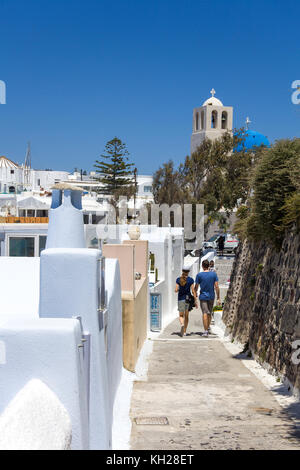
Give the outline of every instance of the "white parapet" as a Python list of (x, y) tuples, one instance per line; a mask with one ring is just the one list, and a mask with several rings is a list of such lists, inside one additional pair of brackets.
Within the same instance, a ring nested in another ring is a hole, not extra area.
[(4, 412), (0, 417), (0, 450), (70, 450), (72, 434), (71, 421), (68, 412), (54, 393), (40, 380), (33, 379), (24, 386), (8, 405)]
[(69, 414), (72, 424), (72, 442), (71, 449), (76, 450), (89, 450), (88, 422), (87, 409), (88, 405), (87, 398), (87, 382), (84, 372), (85, 357), (83, 347), (79, 348), (82, 338), (82, 330), (79, 320), (73, 319), (31, 319), (20, 317), (7, 318), (0, 318), (0, 414), (4, 412), (8, 405), (25, 385), (33, 379), (40, 379), (57, 396)]

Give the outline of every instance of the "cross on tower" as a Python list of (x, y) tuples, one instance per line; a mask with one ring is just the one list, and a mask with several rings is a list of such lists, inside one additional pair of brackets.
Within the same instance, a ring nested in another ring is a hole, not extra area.
[(246, 126), (246, 130), (250, 129), (249, 128), (249, 125), (251, 122), (249, 118), (250, 117), (246, 117), (246, 121), (245, 122)]
[(213, 87), (212, 90), (210, 92), (212, 96), (213, 98), (215, 94), (216, 93)]

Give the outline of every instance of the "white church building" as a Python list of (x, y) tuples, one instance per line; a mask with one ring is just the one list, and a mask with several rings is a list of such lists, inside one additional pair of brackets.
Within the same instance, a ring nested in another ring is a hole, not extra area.
[(233, 127), (233, 107), (229, 106), (224, 106), (222, 102), (214, 96), (216, 92), (212, 88), (211, 93), (212, 96), (205, 101), (202, 106), (198, 107), (193, 110), (193, 130), (191, 140), (191, 152), (192, 154), (204, 140), (206, 138), (213, 140), (220, 138), (222, 134), (229, 131), (231, 132)]

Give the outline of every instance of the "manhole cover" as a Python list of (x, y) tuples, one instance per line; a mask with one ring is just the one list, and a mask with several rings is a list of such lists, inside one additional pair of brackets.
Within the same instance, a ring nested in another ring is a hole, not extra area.
[(137, 425), (168, 425), (169, 423), (167, 417), (139, 417), (134, 419)]
[(261, 407), (252, 408), (255, 409), (253, 410), (259, 413), (267, 415), (271, 415), (273, 411), (273, 409), (265, 408)]

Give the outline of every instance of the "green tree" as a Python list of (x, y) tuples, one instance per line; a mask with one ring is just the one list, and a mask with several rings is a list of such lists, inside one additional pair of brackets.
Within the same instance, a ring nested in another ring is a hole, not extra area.
[(244, 203), (250, 195), (250, 181), (249, 174), (255, 158), (243, 151), (236, 152), (237, 145), (243, 141), (243, 128), (233, 134), (226, 132), (220, 138), (215, 140), (205, 139), (191, 156), (186, 157), (184, 164), (181, 165), (180, 170), (182, 176), (183, 184), (188, 194), (187, 197), (192, 202), (204, 204), (206, 219), (206, 229), (212, 223), (217, 220), (220, 227), (225, 228), (228, 223), (228, 217), (238, 203)]
[(128, 156), (129, 154), (125, 144), (118, 138), (116, 137), (106, 143), (104, 152), (101, 156), (101, 160), (97, 160), (94, 166), (99, 175), (96, 179), (104, 186), (99, 190), (102, 194), (113, 195), (123, 189), (128, 193), (128, 188), (134, 186), (134, 181), (132, 176), (134, 164), (127, 162), (129, 161)]
[(262, 157), (263, 148), (253, 149), (250, 153), (244, 150), (236, 151), (244, 139), (244, 128), (233, 132), (226, 132), (219, 138), (215, 140), (205, 139), (191, 156), (187, 156), (177, 171), (172, 160), (165, 164), (154, 174), (153, 189), (155, 202), (160, 204), (166, 203), (170, 206), (174, 203), (182, 204), (186, 203), (203, 204), (206, 217), (206, 230), (214, 221), (218, 221), (220, 228), (227, 229), (230, 214), (237, 206), (246, 203), (250, 198), (252, 187), (252, 178), (254, 169), (257, 163)]
[(175, 203), (181, 204), (185, 202), (184, 197), (184, 192), (182, 188), (182, 179), (179, 171), (175, 170), (173, 161), (169, 160), (168, 162), (163, 164), (153, 175), (153, 181), (152, 188), (154, 200), (156, 204), (162, 204), (164, 203), (170, 205), (170, 206)]

